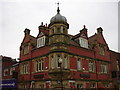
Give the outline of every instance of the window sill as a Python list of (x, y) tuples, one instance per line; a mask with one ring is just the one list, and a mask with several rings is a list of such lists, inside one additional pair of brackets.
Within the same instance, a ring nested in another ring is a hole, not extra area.
[(87, 71), (90, 73), (97, 73), (94, 71)]
[(76, 70), (79, 72), (83, 72), (83, 70)]
[(44, 72), (44, 70), (40, 71), (36, 71), (31, 73), (37, 73)]

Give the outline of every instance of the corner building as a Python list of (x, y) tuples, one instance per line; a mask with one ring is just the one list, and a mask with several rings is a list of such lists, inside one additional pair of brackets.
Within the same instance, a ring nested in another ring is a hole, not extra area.
[(113, 84), (112, 83), (111, 73), (110, 60), (110, 55), (109, 48), (102, 34), (103, 30), (101, 27), (97, 29), (97, 33), (90, 37), (88, 37), (87, 32), (87, 30), (85, 26), (84, 27), (77, 35), (72, 35), (68, 34), (69, 25), (66, 18), (60, 14), (60, 11), (58, 6), (57, 13), (55, 16), (51, 18), (50, 23), (47, 27), (47, 25), (43, 25), (43, 22), (39, 27), (39, 32), (37, 36), (37, 37), (30, 35), (30, 31), (29, 29), (25, 29), (24, 33), (26, 34), (25, 35), (20, 47), (20, 63), (19, 67), (20, 71), (19, 75), (18, 88), (69, 88), (114, 88)]

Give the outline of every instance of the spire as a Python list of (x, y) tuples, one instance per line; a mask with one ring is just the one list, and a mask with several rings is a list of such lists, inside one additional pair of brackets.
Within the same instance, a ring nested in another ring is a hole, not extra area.
[(57, 5), (58, 5), (57, 12), (59, 15), (60, 11), (59, 6), (60, 3), (58, 1)]

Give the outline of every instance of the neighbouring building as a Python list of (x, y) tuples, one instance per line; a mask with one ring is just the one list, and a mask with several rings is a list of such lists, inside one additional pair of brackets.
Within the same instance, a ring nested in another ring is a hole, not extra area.
[(97, 28), (97, 33), (90, 37), (88, 37), (87, 31), (88, 31), (85, 25), (84, 26), (77, 35), (72, 35), (68, 34), (69, 25), (66, 18), (60, 14), (59, 6), (57, 12), (57, 14), (51, 18), (50, 23), (47, 27), (47, 25), (43, 25), (43, 22), (39, 27), (39, 32), (37, 36), (35, 37), (31, 35), (30, 34), (30, 30), (26, 28), (24, 32), (25, 35), (20, 47), (20, 59), (19, 68), (20, 72), (18, 77), (18, 88), (114, 88), (114, 86), (112, 80), (112, 74), (111, 61), (110, 50), (107, 43), (104, 38), (103, 34), (103, 30), (101, 27)]
[[(1, 86), (2, 88), (2, 90), (9, 90), (7, 89), (12, 90), (13, 88), (17, 88), (17, 81), (19, 69), (19, 62), (15, 60), (17, 59), (12, 59), (11, 57), (3, 56), (1, 54), (0, 59), (1, 70), (2, 69), (1, 71), (2, 73), (1, 77), (2, 76), (1, 78), (2, 86), (0, 84), (0, 88)], [(13, 84), (14, 82), (14, 86)]]
[(110, 50), (110, 54), (111, 64), (111, 70), (112, 74), (113, 82), (114, 87), (120, 88), (120, 53), (112, 51), (113, 50)]

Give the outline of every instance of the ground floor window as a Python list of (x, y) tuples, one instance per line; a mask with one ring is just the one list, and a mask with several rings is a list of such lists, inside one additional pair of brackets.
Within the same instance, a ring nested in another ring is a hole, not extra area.
[(96, 83), (92, 82), (91, 84), (90, 82), (90, 88), (91, 90), (95, 88), (96, 88)]
[(39, 87), (39, 88), (44, 89), (44, 84), (40, 84)]
[(22, 84), (21, 83), (20, 88), (27, 88), (27, 85), (26, 84)]
[(77, 84), (77, 89), (79, 89), (83, 88), (83, 84)]

